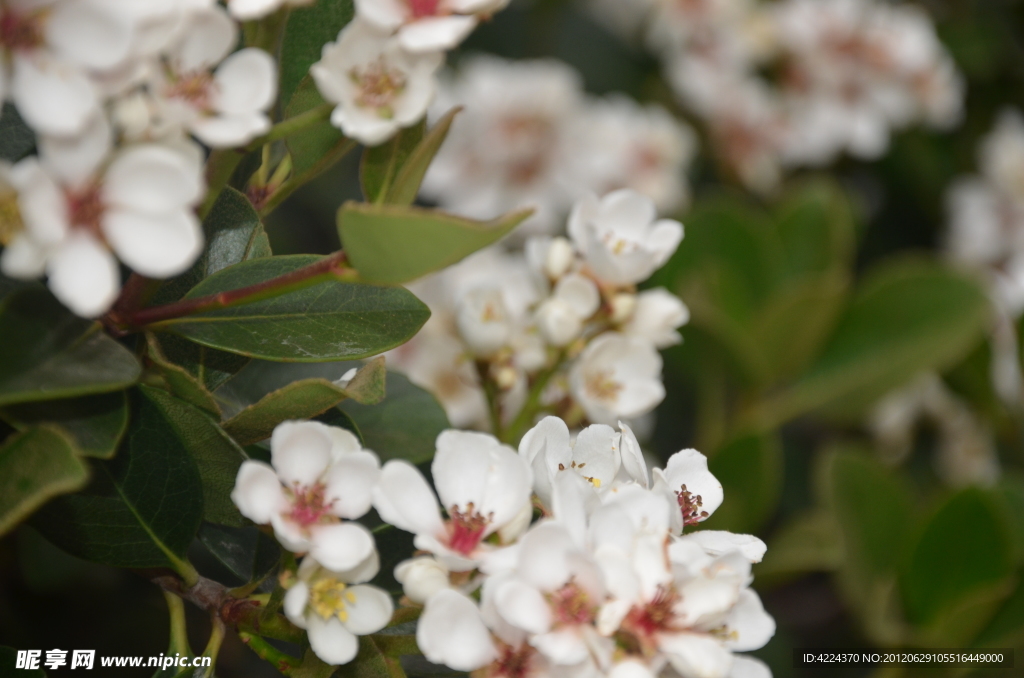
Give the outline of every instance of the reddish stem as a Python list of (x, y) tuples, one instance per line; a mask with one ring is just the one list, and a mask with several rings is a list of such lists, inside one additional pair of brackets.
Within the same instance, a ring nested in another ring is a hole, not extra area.
[(112, 312), (112, 320), (119, 326), (133, 330), (137, 330), (172, 319), (216, 309), (222, 309), (280, 295), (296, 289), (301, 289), (328, 280), (354, 281), (357, 277), (356, 271), (345, 266), (345, 253), (340, 251), (312, 264), (269, 280), (242, 288), (125, 313)]

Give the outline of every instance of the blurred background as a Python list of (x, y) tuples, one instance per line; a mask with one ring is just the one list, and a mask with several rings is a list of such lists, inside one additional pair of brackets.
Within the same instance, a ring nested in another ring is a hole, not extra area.
[[(579, 194), (645, 181), (665, 214), (683, 220), (687, 235), (675, 256), (649, 285), (669, 288), (690, 307), (683, 343), (665, 351), (666, 399), (650, 419), (637, 423), (651, 457), (663, 460), (685, 446), (702, 450), (725, 488), (726, 502), (705, 527), (757, 534), (769, 544), (768, 556), (754, 569), (755, 584), (780, 630), (759, 655), (778, 677), (968, 675), (968, 670), (793, 666), (793, 648), (1016, 647), (1018, 668), (1024, 664), (1024, 414), (1021, 383), (1020, 314), (1024, 299), (1024, 122), (1015, 111), (1024, 107), (1024, 5), (1012, 0), (733, 2), (722, 0), (517, 0), (478, 29), (448, 63), (454, 68), (439, 99), (439, 113), (454, 102), (465, 105), (423, 201), (470, 214), (543, 202), (534, 232), (559, 232), (568, 206)], [(157, 655), (166, 649), (167, 615), (161, 594), (139, 576), (70, 558), (24, 526), (0, 542), (0, 644), (18, 647), (102, 648), (105, 654)], [(579, 150), (586, 168), (528, 167), (530, 180), (562, 192), (513, 187), (486, 200), (450, 189), (461, 163), (476, 148), (498, 157), (500, 148), (478, 128), (504, 111), (547, 123), (542, 135), (509, 137), (509, 162), (522, 163), (530, 144)], [(275, 254), (337, 250), (334, 216), (341, 201), (360, 198), (356, 154), (284, 203), (266, 224)], [(224, 645), (218, 676), (275, 675), (236, 640)], [(646, 134), (655, 156), (645, 165), (627, 166), (616, 141)], [(481, 53), (517, 61), (545, 59), (529, 78), (505, 62), (480, 60)], [(203, 647), (209, 624), (189, 609), (193, 648)], [(196, 553), (201, 571), (219, 566)], [(970, 675), (1022, 675), (979, 670)], [(149, 675), (118, 668), (117, 676)]]

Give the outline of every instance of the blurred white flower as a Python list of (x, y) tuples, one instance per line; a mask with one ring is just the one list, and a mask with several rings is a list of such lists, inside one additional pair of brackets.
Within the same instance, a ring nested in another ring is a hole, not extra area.
[(569, 379), (573, 396), (585, 411), (590, 421), (597, 423), (613, 423), (620, 418), (627, 419), (637, 417), (653, 409), (664, 397), (665, 392), (661, 379), (662, 359), (652, 344), (647, 341), (608, 331), (591, 342), (571, 367)]
[(435, 73), (443, 61), (443, 54), (439, 52), (412, 53), (405, 50), (395, 37), (381, 32), (358, 18), (349, 23), (339, 34), (337, 41), (324, 46), (321, 60), (311, 66), (310, 73), (324, 98), (337, 105), (331, 117), (331, 122), (348, 136), (370, 146), (377, 145), (394, 135), (399, 129), (413, 125), (424, 116), (436, 90)]
[(456, 308), (456, 323), (461, 337), (475, 356), (489, 357), (508, 344), (515, 329), (504, 302), (502, 290), (498, 287), (485, 286), (473, 288), (461, 297)]
[(396, 32), (399, 41), (405, 49), (416, 52), (454, 49), (476, 26), (480, 15), (493, 13), (508, 4), (509, 0), (354, 0), (358, 16), (383, 31)]
[(600, 308), (600, 294), (594, 282), (585, 276), (577, 274), (569, 274), (561, 278), (555, 286), (552, 294), (540, 304), (536, 312), (539, 329), (547, 342), (554, 346), (565, 346), (577, 338), (583, 330), (583, 325)]
[(446, 589), (439, 592), (427, 601), (417, 625), (416, 639), (417, 645), (428, 661), (445, 665), (458, 671), (473, 671), (498, 658), (498, 649), (487, 627), (484, 623), (476, 603), (465, 595), (452, 589)]
[(650, 341), (659, 349), (680, 343), (682, 339), (677, 330), (689, 321), (689, 310), (680, 299), (663, 288), (642, 291), (636, 297), (636, 303), (628, 320), (622, 327), (623, 333)]
[(349, 520), (361, 517), (370, 509), (372, 490), (380, 474), (379, 462), (375, 454), (362, 448), (357, 438), (349, 431), (311, 421), (303, 422), (284, 422), (276, 427), (271, 438), (271, 465), (253, 460), (245, 461), (240, 468), (231, 498), (244, 516), (256, 523), (272, 525), (277, 539), (290, 551), (309, 554), (325, 567), (338, 572), (350, 570), (366, 560), (375, 549), (373, 537), (365, 527)]
[(306, 630), (311, 648), (322, 661), (333, 665), (345, 664), (354, 659), (358, 651), (358, 636), (373, 634), (386, 626), (393, 615), (393, 605), (390, 595), (379, 587), (363, 584), (375, 576), (379, 568), (379, 558), (374, 550), (364, 561), (348, 571), (339, 572), (324, 567), (311, 556), (304, 558), (297, 572), (298, 580), (288, 591), (284, 598), (283, 609), (289, 620), (298, 627)]
[(594, 196), (583, 198), (575, 205), (569, 220), (569, 234), (591, 270), (601, 281), (617, 285), (631, 285), (645, 280), (673, 254), (683, 238), (683, 227), (679, 222), (667, 219), (658, 220), (653, 200), (629, 189), (623, 189), (609, 194), (600, 199)]
[(79, 316), (94, 317), (106, 312), (117, 296), (120, 285), (117, 258), (142, 275), (160, 278), (170, 277), (187, 269), (203, 249), (202, 230), (192, 208), (203, 195), (202, 169), (198, 157), (188, 150), (153, 144), (130, 145), (111, 155), (111, 132), (104, 118), (97, 116), (79, 138), (40, 138), (40, 155), (24, 159), (11, 170), (11, 183), (18, 191), (18, 207), (24, 226), (0, 257), (0, 268), (7, 275), (26, 279), (47, 273), (52, 293)]
[(394, 575), (396, 580), (403, 585), (403, 590), (406, 596), (414, 603), (423, 604), (438, 592), (449, 587), (450, 581), (450, 571), (434, 557), (428, 556), (420, 556), (400, 562), (395, 568)]

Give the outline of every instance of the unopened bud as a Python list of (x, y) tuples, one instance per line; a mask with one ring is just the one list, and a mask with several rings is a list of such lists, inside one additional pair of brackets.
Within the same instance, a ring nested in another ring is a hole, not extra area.
[(496, 384), (501, 390), (505, 391), (509, 390), (516, 384), (518, 377), (516, 370), (511, 365), (504, 365), (493, 371), (493, 377)]
[(636, 295), (629, 293), (617, 293), (610, 299), (611, 315), (611, 321), (616, 324), (625, 322), (632, 316), (636, 308), (637, 302)]
[(565, 237), (557, 237), (552, 239), (548, 247), (544, 262), (545, 272), (551, 279), (558, 279), (566, 273), (572, 265), (574, 258), (574, 252), (571, 244)]
[(424, 604), (431, 597), (438, 592), (449, 587), (449, 572), (444, 566), (432, 557), (428, 556), (422, 556), (401, 562), (395, 568), (394, 575), (396, 580), (402, 584), (405, 595), (414, 602)]

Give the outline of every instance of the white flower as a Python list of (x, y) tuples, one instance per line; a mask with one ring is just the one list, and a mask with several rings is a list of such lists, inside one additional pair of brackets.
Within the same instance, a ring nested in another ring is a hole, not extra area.
[(545, 339), (554, 346), (565, 346), (577, 338), (581, 333), (585, 322), (600, 308), (600, 294), (593, 280), (578, 274), (569, 274), (561, 278), (556, 285), (552, 295), (545, 299), (538, 308), (536, 314), (538, 326)]
[(479, 608), (470, 598), (452, 589), (446, 589), (439, 592), (427, 601), (417, 626), (416, 639), (418, 646), (428, 661), (445, 665), (458, 671), (473, 671), (497, 659), (498, 649), (481, 617)]
[(404, 50), (398, 40), (357, 19), (348, 24), (340, 33), (337, 41), (324, 46), (321, 59), (311, 67), (310, 72), (325, 99), (337, 105), (331, 117), (331, 122), (348, 136), (370, 146), (379, 144), (391, 137), (401, 128), (413, 125), (423, 117), (436, 91), (435, 73), (443, 61), (443, 55), (437, 52), (413, 53)]
[(680, 534), (685, 526), (694, 525), (708, 518), (722, 503), (724, 496), (722, 485), (708, 469), (706, 457), (695, 449), (684, 449), (671, 456), (664, 470), (653, 469), (653, 490), (662, 493), (678, 510), (673, 512), (671, 518), (672, 531), (676, 534)]
[(507, 524), (517, 520), (525, 506), (529, 506), (532, 480), (529, 466), (515, 451), (486, 434), (452, 430), (446, 430), (437, 437), (437, 450), (431, 469), (438, 496), (449, 517), (443, 519), (437, 499), (422, 475), (413, 465), (402, 460), (390, 460), (383, 466), (379, 482), (373, 490), (373, 504), (384, 521), (416, 535), (414, 542), (417, 548), (430, 551), (449, 569), (455, 572), (473, 570), (495, 547), (484, 540)]
[(237, 27), (224, 10), (215, 6), (205, 10), (190, 12), (182, 28), (181, 37), (165, 50), (163, 66), (155, 69), (150, 89), (155, 99), (156, 115), (164, 126), (186, 128), (206, 145), (217, 148), (242, 145), (268, 130), (271, 123), (266, 111), (274, 101), (277, 77), (275, 60), (263, 50), (249, 47), (230, 54), (238, 42)]
[(608, 332), (599, 336), (589, 344), (572, 366), (569, 377), (572, 393), (591, 421), (598, 423), (611, 423), (620, 418), (628, 419), (637, 417), (651, 410), (664, 398), (664, 387), (660, 380), (662, 360), (653, 345), (647, 341), (613, 332)]
[(450, 573), (448, 569), (434, 558), (429, 556), (422, 556), (403, 561), (395, 567), (394, 575), (396, 580), (403, 585), (403, 591), (408, 598), (415, 603), (423, 604), (438, 592), (450, 587)]
[(676, 330), (689, 321), (689, 310), (680, 299), (663, 288), (657, 288), (641, 292), (636, 297), (636, 305), (629, 319), (621, 329), (627, 335), (645, 338), (660, 349), (679, 343), (683, 340)]
[(533, 470), (534, 490), (545, 506), (552, 507), (552, 493), (556, 474), (562, 471), (572, 471), (582, 476), (596, 488), (607, 487), (615, 478), (621, 463), (619, 451), (621, 435), (609, 426), (601, 424), (589, 426), (581, 431), (576, 438), (575, 443), (571, 442), (568, 428), (563, 420), (557, 417), (547, 416), (523, 436), (519, 445), (519, 453)]
[(346, 664), (356, 656), (358, 649), (358, 636), (375, 633), (387, 625), (393, 615), (393, 605), (390, 595), (378, 587), (362, 584), (373, 578), (379, 568), (379, 559), (375, 549), (363, 562), (347, 572), (334, 571), (324, 567), (311, 556), (304, 558), (298, 570), (298, 581), (288, 590), (283, 603), (285, 614), (294, 625), (306, 630), (311, 647), (320, 659), (329, 664), (336, 665)]
[(300, 6), (313, 4), (316, 0), (227, 0), (228, 8), (232, 16), (241, 21), (248, 21), (262, 18), (285, 6)]
[(487, 286), (472, 289), (459, 300), (456, 313), (456, 323), (461, 337), (475, 356), (488, 357), (507, 345), (511, 338), (514, 328), (508, 310), (505, 305), (503, 292), (499, 287)]
[(617, 285), (631, 285), (645, 280), (671, 256), (683, 238), (683, 227), (679, 222), (666, 219), (658, 221), (654, 202), (629, 188), (609, 193), (600, 200), (593, 196), (581, 199), (573, 209), (568, 226), (569, 234), (589, 266), (600, 280)]
[(994, 128), (981, 142), (978, 152), (979, 166), (984, 176), (991, 181), (1001, 193), (1020, 204), (1024, 204), (1024, 160), (1018, 154), (1024, 152), (1024, 117), (1017, 109), (1004, 109), (1000, 113)]
[(397, 31), (398, 40), (405, 49), (416, 52), (454, 49), (478, 24), (478, 15), (493, 13), (508, 4), (509, 0), (354, 0), (358, 16), (383, 31), (392, 32)]
[(543, 291), (547, 291), (551, 281), (557, 281), (570, 270), (576, 260), (575, 252), (569, 240), (560, 236), (556, 237), (537, 236), (528, 239), (524, 246), (524, 254), (532, 272)]
[(343, 571), (354, 568), (375, 550), (373, 538), (364, 526), (341, 519), (355, 519), (365, 514), (371, 506), (371, 492), (380, 474), (379, 462), (375, 454), (362, 448), (354, 435), (348, 431), (314, 422), (284, 422), (276, 427), (271, 438), (272, 466), (258, 461), (246, 461), (240, 467), (231, 498), (244, 516), (259, 524), (271, 524), (278, 539), (287, 549), (297, 553), (309, 552), (312, 557), (329, 569)]
[(19, 193), (19, 209), (25, 228), (4, 252), (0, 264), (5, 274), (20, 277), (37, 277), (46, 271), (52, 292), (75, 313), (90, 318), (106, 312), (117, 296), (120, 284), (116, 260), (109, 246), (121, 261), (143, 275), (160, 278), (172, 277), (188, 268), (203, 249), (203, 234), (192, 208), (203, 193), (201, 166), (196, 156), (165, 145), (145, 144), (129, 146), (109, 157), (110, 131), (104, 119), (98, 116), (82, 136), (72, 139), (41, 138), (39, 154), (17, 163), (10, 176)]

